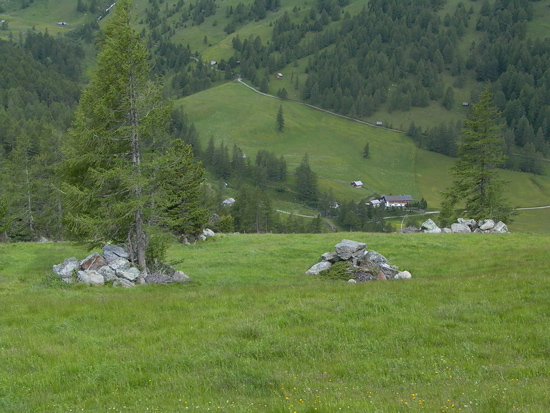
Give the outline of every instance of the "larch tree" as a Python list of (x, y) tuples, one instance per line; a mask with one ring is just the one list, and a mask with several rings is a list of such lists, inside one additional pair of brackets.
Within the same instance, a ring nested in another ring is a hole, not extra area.
[(499, 178), (497, 168), (506, 160), (503, 152), (504, 142), (498, 122), (499, 112), (492, 102), (492, 95), (487, 85), (479, 97), (479, 101), (473, 105), (469, 118), (465, 120), (463, 138), (458, 144), (458, 159), (449, 172), (454, 179), (452, 185), (444, 191), (440, 217), (442, 225), (447, 225), (462, 214), (474, 219), (489, 219), (509, 221), (514, 211), (504, 198), (503, 191), (506, 182)]
[[(175, 196), (168, 196), (166, 192), (177, 187), (168, 188), (158, 182), (166, 173), (165, 168), (170, 168), (181, 178), (183, 171), (173, 164), (192, 157), (191, 151), (183, 151), (181, 147), (175, 147), (178, 156), (166, 158), (165, 149), (171, 108), (161, 100), (161, 87), (149, 79), (148, 52), (139, 35), (131, 26), (132, 19), (131, 0), (122, 0), (116, 3), (113, 15), (104, 27), (98, 58), (97, 68), (82, 95), (73, 124), (63, 148), (64, 158), (61, 170), (64, 181), (62, 187), (66, 201), (65, 206), (68, 228), (76, 238), (88, 241), (91, 246), (109, 242), (126, 243), (132, 254), (132, 258), (143, 270), (147, 268), (152, 238), (163, 225), (160, 218), (166, 210), (170, 209), (171, 224), (176, 225), (174, 207), (185, 204)], [(196, 175), (195, 186), (200, 184), (201, 176)], [(153, 250), (159, 255), (158, 248)]]

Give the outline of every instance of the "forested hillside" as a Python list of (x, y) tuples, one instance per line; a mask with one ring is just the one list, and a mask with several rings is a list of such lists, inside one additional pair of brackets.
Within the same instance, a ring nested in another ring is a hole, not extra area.
[[(485, 83), (489, 83), (504, 126), (506, 169), (547, 175), (546, 158), (550, 157), (550, 38), (545, 38), (544, 21), (550, 17), (550, 0), (463, 0), (316, 0), (309, 2), (294, 0), (134, 0), (134, 26), (150, 52), (151, 77), (162, 82), (165, 99), (178, 100), (240, 78), (265, 93), (307, 103), (350, 117), (403, 130), (419, 148), (454, 157), (465, 117)], [(109, 0), (60, 0), (54, 4), (45, 0), (0, 2), (0, 83), (0, 150), (2, 190), (0, 225), (11, 238), (61, 237), (63, 233), (63, 209), (59, 199), (56, 168), (61, 156), (59, 146), (72, 121), (80, 93), (94, 67), (97, 41), (101, 41), (100, 29), (114, 6)], [(263, 189), (275, 189), (271, 196), (289, 199), (289, 192), (301, 191), (279, 166), (287, 163), (282, 151), (267, 147), (254, 158), (239, 159), (242, 148), (220, 135), (210, 136), (192, 124), (185, 113), (175, 112), (172, 116), (171, 134), (191, 144), (214, 179), (229, 179), (239, 188), (244, 183)], [(324, 191), (331, 186), (325, 183), (316, 196), (323, 205), (296, 198), (309, 208), (330, 214), (327, 206), (337, 200)], [(214, 187), (211, 195), (213, 204), (223, 195)], [(334, 136), (335, 141), (346, 142), (347, 136)], [(292, 176), (298, 162), (294, 162), (287, 174)], [(237, 226), (243, 221), (235, 213), (233, 218)], [(282, 222), (274, 226), (284, 231), (287, 226)], [(307, 153), (292, 154), (299, 159)]]
[(83, 54), (80, 48), (62, 39), (56, 40), (49, 35), (29, 34), (21, 46), (0, 39), (0, 168), (2, 187), (2, 204), (10, 213), (10, 232), (25, 239), (30, 234), (41, 234), (45, 236), (59, 236), (61, 232), (61, 216), (59, 193), (55, 191), (56, 176), (53, 170), (61, 157), (59, 149), (62, 137), (72, 121), (72, 111), (78, 102), (81, 86), (76, 80), (80, 77), (79, 56)]

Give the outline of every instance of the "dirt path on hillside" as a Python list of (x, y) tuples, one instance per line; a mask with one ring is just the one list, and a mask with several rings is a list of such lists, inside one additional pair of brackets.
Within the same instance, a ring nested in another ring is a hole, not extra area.
[(289, 99), (283, 99), (279, 97), (262, 92), (256, 89), (252, 86), (247, 84), (239, 77), (237, 80), (239, 83), (254, 91), (254, 92), (267, 97), (291, 102), (312, 108), (313, 109), (333, 115), (344, 119), (366, 125), (371, 127), (383, 129), (403, 134), (405, 132), (400, 130), (377, 125), (349, 117), (309, 104), (295, 100)]

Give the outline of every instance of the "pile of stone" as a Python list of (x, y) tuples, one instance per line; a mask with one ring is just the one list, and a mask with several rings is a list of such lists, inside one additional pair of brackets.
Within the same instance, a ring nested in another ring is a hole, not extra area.
[(358, 242), (345, 239), (335, 246), (335, 252), (327, 252), (321, 256), (321, 261), (310, 268), (306, 273), (309, 275), (318, 275), (325, 271), (329, 271), (335, 263), (343, 261), (347, 263), (348, 268), (346, 272), (351, 276), (348, 282), (353, 283), (374, 280), (411, 279), (411, 274), (407, 271), (399, 271), (395, 266), (388, 264), (388, 260), (382, 255), (374, 251), (368, 251), (365, 243)]
[(214, 231), (208, 228), (205, 228), (200, 234), (196, 235), (191, 235), (187, 236), (182, 239), (182, 243), (185, 245), (192, 245), (190, 244), (195, 243), (198, 241), (205, 241), (209, 238), (213, 238), (215, 235)]
[(74, 257), (65, 259), (63, 263), (53, 266), (53, 272), (61, 277), (62, 281), (68, 283), (74, 283), (73, 282), (96, 286), (101, 286), (112, 282), (112, 286), (132, 287), (138, 284), (164, 284), (174, 282), (190, 282), (189, 277), (182, 272), (176, 270), (169, 266), (164, 266), (153, 272), (141, 271), (131, 264), (129, 252), (124, 248), (120, 246), (107, 244), (103, 249), (101, 254), (97, 253), (93, 253), (81, 261)]
[(458, 218), (457, 223), (453, 223), (450, 228), (441, 228), (437, 226), (433, 220), (429, 219), (421, 225), (420, 232), (429, 233), (500, 233), (509, 233), (507, 226), (501, 221), (495, 222), (493, 219), (486, 219), (478, 221), (472, 219), (468, 219)]

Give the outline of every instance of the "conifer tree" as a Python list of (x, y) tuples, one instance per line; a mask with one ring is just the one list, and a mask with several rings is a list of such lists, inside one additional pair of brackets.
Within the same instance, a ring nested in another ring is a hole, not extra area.
[(505, 200), (502, 193), (505, 182), (498, 177), (496, 168), (506, 160), (503, 151), (503, 138), (500, 132), (501, 128), (498, 124), (499, 111), (493, 106), (491, 93), (487, 84), (481, 94), (477, 103), (473, 105), (469, 119), (465, 119), (465, 127), (463, 131), (463, 140), (458, 143), (458, 160), (450, 172), (454, 180), (452, 185), (443, 193), (444, 198), (440, 217), (443, 225), (447, 225), (460, 215), (463, 210), (467, 218), (480, 219), (490, 219), (508, 221), (513, 213), (512, 209)]
[(308, 154), (305, 154), (300, 165), (298, 167), (295, 172), (296, 178), (296, 191), (297, 191), (299, 200), (313, 206), (317, 205), (319, 198), (317, 177), (310, 167)]
[[(178, 153), (179, 159), (167, 157), (163, 162), (156, 158), (162, 155), (170, 118), (170, 107), (162, 102), (160, 86), (149, 81), (148, 53), (137, 32), (131, 26), (131, 0), (120, 0), (114, 8), (114, 14), (105, 26), (103, 39), (100, 44), (97, 67), (88, 86), (83, 93), (67, 140), (64, 146), (64, 161), (61, 169), (64, 182), (62, 187), (66, 197), (67, 220), (69, 229), (76, 238), (87, 241), (92, 245), (99, 245), (107, 242), (126, 243), (132, 253), (132, 258), (141, 268), (146, 269), (148, 261), (147, 252), (154, 236), (161, 226), (159, 217), (166, 211), (168, 201), (173, 208), (184, 195), (170, 196), (170, 190), (159, 185), (158, 178), (166, 173), (166, 168), (171, 168), (180, 179), (185, 170), (172, 164), (191, 157), (190, 151)], [(157, 251), (156, 255), (162, 255), (162, 251)], [(177, 221), (173, 215), (172, 221)]]
[(284, 128), (284, 117), (282, 105), (280, 105), (279, 108), (277, 115), (277, 128), (278, 132), (283, 132)]
[(370, 156), (370, 146), (368, 141), (364, 147), (363, 152), (363, 157), (364, 159), (368, 159)]

